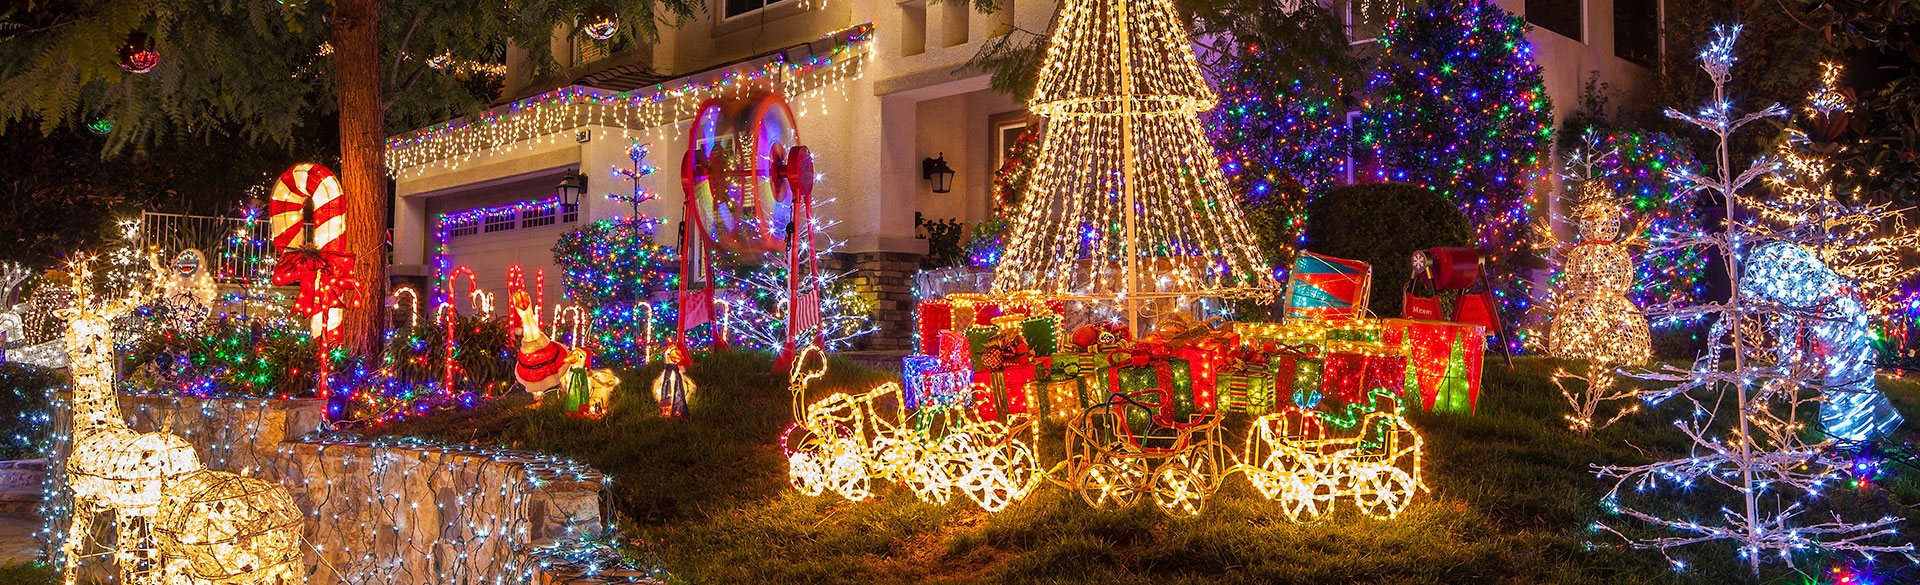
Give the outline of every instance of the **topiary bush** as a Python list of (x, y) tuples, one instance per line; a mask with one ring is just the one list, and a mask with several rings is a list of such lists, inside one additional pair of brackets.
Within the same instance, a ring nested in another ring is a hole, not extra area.
[(1402, 291), (1411, 277), (1411, 256), (1414, 251), (1436, 247), (1463, 247), (1473, 245), (1473, 229), (1467, 218), (1458, 208), (1434, 191), (1413, 185), (1385, 183), (1356, 185), (1336, 189), (1317, 199), (1309, 206), (1305, 250), (1325, 255), (1368, 262), (1373, 268), (1372, 291), (1369, 309), (1379, 316), (1399, 317), (1403, 302)]

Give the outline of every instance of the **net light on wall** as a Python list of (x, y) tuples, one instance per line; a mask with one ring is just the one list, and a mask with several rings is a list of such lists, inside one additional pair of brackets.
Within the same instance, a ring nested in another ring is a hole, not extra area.
[(955, 172), (944, 159), (943, 151), (938, 157), (926, 158), (922, 161), (923, 178), (931, 182), (932, 192), (938, 194), (951, 192), (952, 180)]

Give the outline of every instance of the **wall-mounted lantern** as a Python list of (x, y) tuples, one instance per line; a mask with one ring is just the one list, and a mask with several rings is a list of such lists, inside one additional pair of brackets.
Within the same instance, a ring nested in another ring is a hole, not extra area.
[(951, 182), (955, 172), (944, 159), (943, 151), (938, 158), (927, 158), (922, 161), (923, 177), (931, 182), (933, 193), (949, 193), (951, 189)]

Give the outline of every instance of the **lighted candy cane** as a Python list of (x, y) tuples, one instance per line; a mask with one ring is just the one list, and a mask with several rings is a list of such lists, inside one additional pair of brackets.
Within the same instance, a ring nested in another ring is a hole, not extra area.
[[(345, 209), (340, 184), (331, 171), (319, 165), (302, 163), (284, 172), (275, 183), (269, 206), (272, 241), (280, 256), (273, 279), (276, 284), (302, 283), (295, 311), (311, 318), (311, 333), (321, 346), (319, 395), (328, 397), (327, 379), (330, 375), (330, 349), (339, 343), (344, 308), (349, 293), (360, 286), (353, 278), (353, 258), (343, 238), (346, 226)], [(312, 210), (311, 235), (309, 240), (307, 216), (309, 204)]]
[[(275, 248), (282, 252), (312, 245), (324, 252), (343, 255), (349, 254), (342, 237), (345, 229), (345, 202), (341, 198), (341, 186), (331, 171), (319, 165), (304, 163), (295, 166), (281, 175), (272, 192), (270, 206), (270, 227)], [(312, 330), (317, 338), (323, 331), (330, 334), (337, 333), (341, 320), (339, 307), (325, 307), (323, 320), (316, 314)], [(309, 201), (312, 205), (312, 242), (308, 241), (305, 226), (305, 212)]]
[(456, 367), (454, 360), (454, 317), (457, 313), (457, 309), (451, 301), (450, 295), (447, 300), (440, 303), (435, 309), (435, 320), (443, 325), (445, 333), (443, 348), (443, 392), (450, 396), (453, 392), (453, 380)]
[(556, 330), (560, 329), (560, 324), (563, 320), (567, 321), (569, 334), (568, 343), (577, 347), (582, 343), (582, 339), (590, 333), (590, 321), (584, 308), (577, 305), (568, 305), (556, 303), (552, 320), (553, 326)]
[(401, 286), (390, 295), (390, 304), (395, 310), (399, 309), (400, 295), (407, 295), (409, 302), (407, 314), (410, 318), (409, 329), (417, 328), (420, 314), (419, 309), (419, 294), (410, 286)]
[(448, 277), (446, 302), (453, 305), (454, 293), (459, 282), (459, 277), (464, 275), (470, 291), (468, 297), (471, 304), (477, 312), (484, 314), (493, 314), (493, 296), (479, 287), (476, 274), (472, 269), (466, 266), (460, 266)]

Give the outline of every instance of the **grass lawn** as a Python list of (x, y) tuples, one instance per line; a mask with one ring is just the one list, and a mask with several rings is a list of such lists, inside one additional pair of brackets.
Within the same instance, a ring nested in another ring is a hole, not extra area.
[[(1050, 484), (1000, 514), (986, 514), (958, 495), (946, 507), (920, 504), (902, 487), (880, 487), (874, 499), (854, 504), (832, 494), (806, 498), (788, 487), (777, 436), (792, 419), (784, 376), (770, 375), (767, 355), (735, 354), (703, 358), (690, 372), (699, 387), (688, 420), (663, 420), (645, 389), (658, 367), (628, 373), (607, 419), (590, 422), (561, 416), (556, 406), (531, 411), (523, 394), (474, 411), (451, 413), (385, 427), (379, 432), (504, 445), (568, 454), (614, 476), (613, 496), (635, 553), (659, 558), (676, 578), (695, 583), (1638, 583), (1821, 583), (1774, 562), (1756, 579), (1725, 544), (1697, 545), (1676, 551), (1689, 565), (1677, 573), (1658, 552), (1618, 548), (1618, 539), (1588, 529), (1596, 520), (1633, 528), (1633, 520), (1605, 515), (1596, 502), (1612, 483), (1594, 478), (1591, 463), (1631, 464), (1686, 448), (1670, 411), (1644, 412), (1583, 440), (1565, 431), (1563, 399), (1546, 378), (1549, 361), (1519, 358), (1511, 372), (1490, 359), (1477, 415), (1414, 414), (1411, 422), (1426, 439), (1425, 475), (1431, 490), (1391, 522), (1364, 518), (1347, 504), (1321, 523), (1295, 526), (1236, 474), (1196, 520), (1170, 519), (1146, 504), (1122, 511), (1091, 510), (1075, 495)], [(1869, 491), (1835, 489), (1823, 503), (1867, 519), (1889, 512), (1916, 519), (1920, 472), (1896, 469), (1894, 478)], [(1665, 491), (1645, 505), (1710, 520), (1729, 495), (1716, 486), (1691, 493)], [(863, 390), (888, 377), (838, 360), (819, 387)], [(1920, 385), (1885, 382), (1909, 421), (1920, 421)], [(1061, 456), (1060, 426), (1043, 429), (1043, 468)], [(1247, 420), (1228, 419), (1229, 444), (1238, 445)], [(1808, 554), (1801, 568), (1816, 575), (1828, 565)]]

